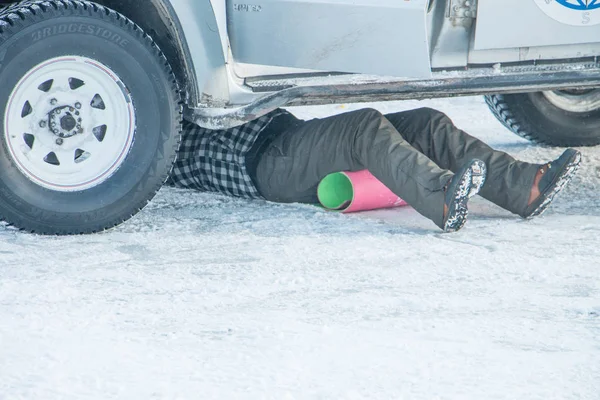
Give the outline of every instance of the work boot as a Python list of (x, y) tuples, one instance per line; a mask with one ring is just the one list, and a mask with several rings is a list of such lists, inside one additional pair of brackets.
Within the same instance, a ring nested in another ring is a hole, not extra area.
[(526, 210), (520, 215), (524, 218), (529, 219), (540, 215), (544, 213), (557, 195), (566, 185), (572, 179), (579, 168), (581, 161), (581, 153), (573, 149), (567, 149), (558, 159), (542, 166), (539, 171), (534, 182), (533, 192), (537, 189), (538, 195), (532, 199), (531, 198)]
[(485, 182), (487, 170), (485, 163), (477, 159), (473, 159), (460, 169), (449, 182), (445, 190), (444, 221), (442, 229), (446, 232), (455, 232), (461, 229), (465, 225), (468, 215), (468, 209), (467, 204), (469, 199), (477, 194), (481, 189)]

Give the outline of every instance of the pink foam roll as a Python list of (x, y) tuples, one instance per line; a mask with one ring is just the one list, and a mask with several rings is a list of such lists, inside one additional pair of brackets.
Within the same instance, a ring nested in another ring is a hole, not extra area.
[(356, 172), (343, 172), (331, 174), (322, 180), (318, 188), (318, 198), (322, 205), (327, 209), (347, 213), (404, 206), (408, 205), (368, 171), (364, 170)]

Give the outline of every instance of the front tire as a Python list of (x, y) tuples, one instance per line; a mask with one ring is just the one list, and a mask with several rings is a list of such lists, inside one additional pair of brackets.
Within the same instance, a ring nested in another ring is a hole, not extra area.
[(164, 56), (150, 37), (131, 21), (114, 11), (89, 1), (75, 0), (48, 1), (29, 0), (0, 11), (0, 23), (5, 22), (0, 37), (0, 116), (0, 217), (17, 228), (41, 234), (79, 234), (97, 232), (116, 226), (133, 216), (149, 202), (165, 181), (174, 161), (181, 133), (182, 107), (175, 78)]
[(594, 146), (600, 144), (600, 89), (590, 89), (588, 90), (566, 90), (503, 95), (497, 94), (485, 96), (486, 101), (490, 109), (499, 121), (510, 130), (520, 136), (534, 142), (552, 146), (568, 147), (579, 146)]

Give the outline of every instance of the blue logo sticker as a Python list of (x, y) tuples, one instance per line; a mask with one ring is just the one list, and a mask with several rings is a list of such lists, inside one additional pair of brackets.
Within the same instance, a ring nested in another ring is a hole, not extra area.
[(565, 7), (576, 10), (583, 11), (591, 10), (600, 9), (600, 0), (557, 0), (555, 1)]
[[(588, 27), (600, 25), (600, 0), (533, 0), (543, 12), (551, 18), (559, 22), (573, 26), (584, 27)], [(590, 34), (595, 37), (599, 37), (600, 30)]]

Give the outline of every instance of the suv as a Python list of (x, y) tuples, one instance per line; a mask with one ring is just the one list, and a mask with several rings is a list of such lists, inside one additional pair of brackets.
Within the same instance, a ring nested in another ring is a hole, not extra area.
[(485, 95), (492, 112), (509, 130), (538, 143), (560, 146), (584, 146), (600, 144), (600, 0), (183, 0), (0, 0), (0, 218), (21, 229), (44, 234), (72, 234), (96, 232), (115, 226), (138, 212), (164, 184), (175, 158), (184, 117), (204, 127), (219, 129), (234, 127), (280, 107), (288, 106), (475, 95)]

